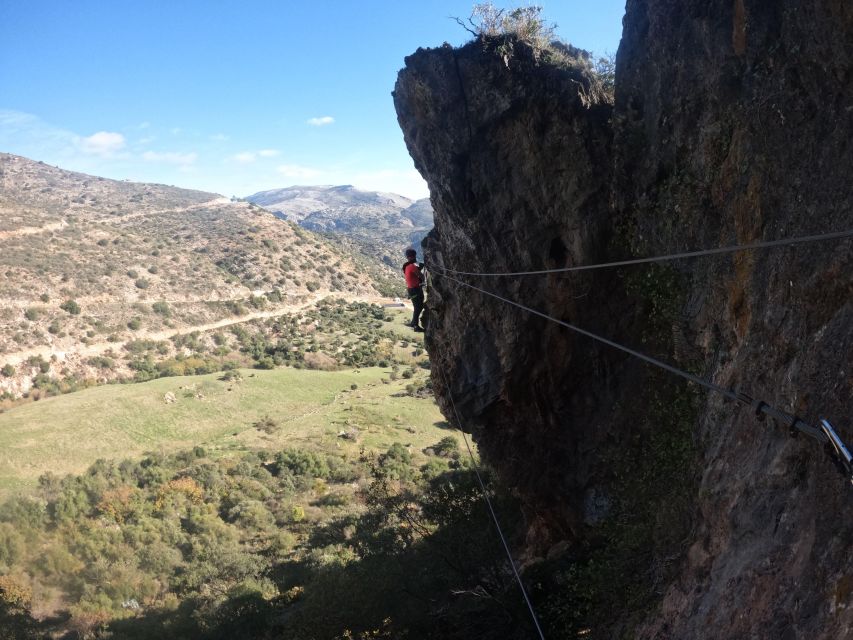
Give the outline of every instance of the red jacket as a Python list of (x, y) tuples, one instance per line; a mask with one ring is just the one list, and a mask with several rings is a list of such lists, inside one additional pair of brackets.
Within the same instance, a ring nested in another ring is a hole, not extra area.
[(406, 264), (403, 269), (407, 288), (411, 289), (421, 287), (422, 283), (422, 276), (421, 271), (417, 263), (412, 262)]

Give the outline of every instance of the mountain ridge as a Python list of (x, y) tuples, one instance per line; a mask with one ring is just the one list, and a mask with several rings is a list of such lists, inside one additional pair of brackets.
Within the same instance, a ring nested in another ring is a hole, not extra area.
[(281, 218), (298, 224), (304, 228), (333, 236), (344, 236), (356, 243), (363, 252), (391, 266), (396, 266), (405, 248), (410, 245), (419, 246), (421, 241), (433, 226), (432, 207), (428, 198), (414, 200), (391, 192), (365, 191), (349, 185), (297, 185), (289, 187), (263, 191), (247, 196), (245, 200), (263, 207)]

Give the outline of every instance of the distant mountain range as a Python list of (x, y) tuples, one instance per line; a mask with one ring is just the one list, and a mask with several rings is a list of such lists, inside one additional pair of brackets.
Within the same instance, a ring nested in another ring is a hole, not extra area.
[(362, 191), (350, 185), (337, 186), (296, 186), (260, 192), (249, 196), (245, 199), (270, 211), (279, 217), (296, 223), (307, 229), (351, 240), (364, 252), (394, 266), (401, 261), (404, 249), (412, 245), (419, 249), (420, 242), (433, 226), (433, 213), (429, 199), (412, 200), (397, 194), (382, 192)]

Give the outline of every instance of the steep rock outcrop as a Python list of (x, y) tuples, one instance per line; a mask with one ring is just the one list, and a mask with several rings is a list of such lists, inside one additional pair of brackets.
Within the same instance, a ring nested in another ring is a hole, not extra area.
[[(395, 101), (406, 138), (417, 166), (430, 185), (433, 206), (440, 214), (425, 245), (430, 264), (465, 271), (533, 269), (596, 261), (607, 243), (611, 106), (600, 95), (591, 76), (577, 68), (560, 69), (536, 64), (531, 50), (520, 47), (508, 66), (501, 58), (473, 44), (459, 50), (444, 48), (420, 52), (409, 58), (396, 86)], [(482, 298), (434, 270), (430, 302), (428, 345), (437, 374), (432, 377), (442, 409), (450, 416), (450, 391), (487, 457), (499, 463), (507, 482), (525, 494), (531, 516), (543, 518), (530, 531), (540, 549), (566, 537), (577, 522), (585, 472), (579, 443), (597, 437), (589, 409), (598, 403), (569, 391), (594, 374), (591, 368), (607, 366), (608, 359), (588, 343), (579, 343), (547, 321), (534, 321), (522, 311)], [(607, 296), (609, 274), (487, 281), (489, 289), (554, 314), (591, 323), (615, 311), (619, 302)]]
[[(757, 240), (851, 227), (853, 147), (853, 10), (840, 0), (790, 1), (780, 3), (629, 0), (617, 65), (615, 108), (600, 96), (582, 61), (563, 69), (537, 64), (530, 50), (518, 43), (508, 63), (478, 41), (460, 49), (420, 50), (408, 59), (394, 93), (399, 120), (416, 166), (430, 185), (436, 228), (424, 244), (430, 264), (465, 271), (529, 270)], [(689, 534), (653, 586), (663, 599), (627, 637), (666, 638), (844, 638), (853, 635), (853, 518), (849, 490), (815, 442), (788, 434), (713, 396), (703, 398), (688, 422), (698, 448)], [(624, 271), (514, 278), (460, 279), (695, 370), (722, 385), (734, 385), (813, 422), (820, 415), (835, 417), (844, 436), (851, 395), (850, 355), (853, 344), (853, 274), (850, 241), (678, 263), (670, 273), (646, 272), (653, 287), (634, 286)], [(432, 284), (427, 341), (434, 367), (434, 386), (443, 411), (451, 417), (451, 395), (485, 457), (522, 499), (527, 517), (527, 557), (582, 543), (609, 509), (614, 442), (629, 448), (654, 383), (647, 368), (532, 315), (466, 288), (436, 269)], [(672, 276), (678, 295), (666, 295), (672, 335), (649, 337), (661, 282)]]

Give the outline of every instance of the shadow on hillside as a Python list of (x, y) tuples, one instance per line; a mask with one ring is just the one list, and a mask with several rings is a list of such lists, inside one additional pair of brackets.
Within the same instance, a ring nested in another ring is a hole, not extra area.
[[(369, 508), (364, 514), (343, 516), (315, 530), (291, 559), (274, 565), (264, 576), (274, 583), (280, 595), (267, 600), (259, 588), (244, 584), (223, 595), (216, 605), (185, 600), (175, 611), (150, 613), (137, 618), (111, 623), (112, 637), (139, 640), (156, 637), (192, 640), (257, 640), (269, 638), (311, 638), (317, 640), (373, 638), (502, 640), (533, 637), (520, 596), (491, 525), (473, 475), (469, 470), (452, 470), (431, 480), (423, 495), (399, 488), (399, 482), (386, 479), (374, 482), (366, 498)], [(518, 515), (517, 505), (498, 500), (497, 506), (504, 523), (510, 524)]]

